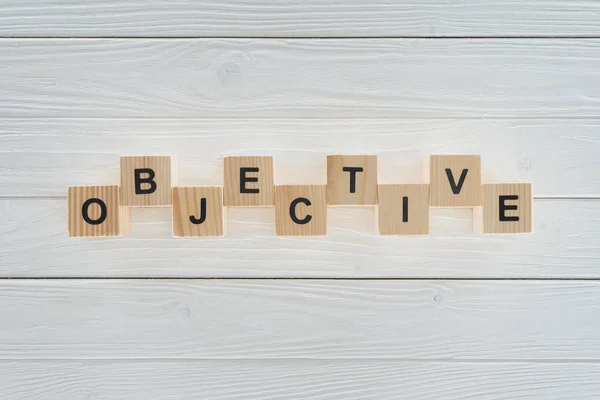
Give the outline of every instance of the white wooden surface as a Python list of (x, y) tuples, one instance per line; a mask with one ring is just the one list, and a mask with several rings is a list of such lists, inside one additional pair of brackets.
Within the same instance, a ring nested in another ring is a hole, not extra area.
[[(468, 399), (594, 399), (600, 392), (600, 269), (600, 125), (600, 2), (595, 0), (477, 1), (464, 0), (384, 1), (228, 1), (0, 0), (0, 399)], [(375, 234), (372, 208), (329, 208), (330, 234), (321, 239), (275, 237), (271, 209), (230, 209), (228, 238), (178, 241), (170, 237), (170, 209), (134, 209), (131, 237), (94, 240), (67, 240), (65, 187), (76, 184), (117, 184), (120, 154), (170, 154), (176, 157), (181, 184), (222, 184), (222, 156), (241, 154), (274, 154), (277, 183), (325, 183), (325, 155), (331, 152), (378, 153), (381, 182), (421, 182), (421, 159), (431, 153), (477, 153), (483, 156), (484, 181), (530, 181), (534, 188), (534, 234), (484, 237), (472, 234), (469, 210), (432, 210), (432, 236), (423, 238), (385, 238)]]
[(583, 36), (599, 35), (600, 31), (600, 4), (594, 0), (501, 0), (482, 0), (478, 1), (460, 0), (422, 0), (413, 2), (381, 0), (360, 1), (356, 0), (329, 1), (325, 0), (233, 0), (194, 1), (178, 0), (149, 0), (133, 2), (114, 0), (1, 0), (0, 5), (0, 36), (64, 36), (163, 36), (167, 37), (186, 36), (255, 36), (354, 37), (377, 36)]

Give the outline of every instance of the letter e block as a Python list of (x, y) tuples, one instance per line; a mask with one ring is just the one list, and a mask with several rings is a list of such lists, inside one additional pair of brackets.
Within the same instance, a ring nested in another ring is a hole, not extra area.
[(488, 234), (497, 233), (527, 233), (532, 232), (532, 205), (533, 201), (532, 194), (532, 188), (530, 183), (502, 183), (498, 184), (486, 184), (482, 185), (483, 206), (474, 209), (473, 219), (475, 232)]
[(125, 206), (138, 207), (169, 206), (172, 204), (171, 186), (172, 182), (171, 161), (171, 156), (122, 156), (120, 160), (121, 190), (121, 204)]
[(481, 205), (481, 159), (479, 155), (431, 155), (425, 163), (425, 180), (430, 183), (430, 205), (433, 207), (473, 207)]
[(379, 202), (378, 207), (378, 226), (380, 235), (425, 235), (429, 234), (429, 223), (430, 219), (429, 206), (429, 199), (430, 185), (426, 184), (387, 184), (385, 185), (379, 185), (378, 190)]
[(273, 195), (274, 176), (273, 157), (269, 156), (232, 156), (224, 158), (224, 206), (273, 206), (274, 202)]
[(173, 236), (180, 237), (224, 236), (224, 220), (223, 191), (222, 187), (214, 186), (207, 186), (205, 187), (173, 187), (172, 191), (173, 197), (173, 207), (172, 211), (173, 219)]
[(327, 155), (327, 204), (332, 205), (373, 205), (377, 204), (377, 156), (373, 155)]
[(68, 188), (68, 229), (69, 237), (121, 236), (129, 233), (129, 208), (119, 205), (119, 186), (73, 186)]
[(326, 235), (327, 231), (327, 220), (326, 185), (279, 185), (275, 187), (275, 206), (276, 234), (279, 236), (315, 236)]

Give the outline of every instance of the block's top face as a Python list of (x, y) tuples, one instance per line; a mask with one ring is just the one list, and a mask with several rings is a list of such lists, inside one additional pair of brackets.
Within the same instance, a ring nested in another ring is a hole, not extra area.
[(385, 184), (379, 186), (378, 225), (380, 234), (385, 235), (425, 235), (429, 234), (429, 200), (430, 184)]
[[(205, 186), (203, 187), (173, 187), (172, 191), (173, 195), (173, 207), (172, 211), (173, 221), (173, 236), (179, 237), (224, 236), (224, 228), (223, 188), (219, 186)], [(201, 205), (204, 198), (204, 207)]]
[(119, 186), (72, 186), (68, 188), (68, 225), (69, 237), (117, 236), (121, 234), (126, 233), (124, 224), (129, 222), (127, 216), (123, 215), (119, 202)]
[(373, 205), (377, 204), (377, 155), (327, 155), (327, 203), (330, 205)]
[(327, 234), (327, 220), (326, 185), (279, 185), (275, 187), (275, 202), (276, 234), (279, 236), (319, 236)]
[(431, 206), (436, 207), (473, 207), (481, 205), (481, 157), (478, 155), (431, 155), (429, 158), (429, 170), (430, 196)]
[(532, 232), (533, 207), (532, 185), (529, 183), (499, 183), (495, 184), (486, 184), (482, 185), (483, 202), (483, 233), (527, 233)]
[(171, 193), (172, 179), (171, 156), (122, 156), (120, 160), (121, 190), (121, 204), (127, 206), (140, 207), (167, 206), (171, 206)]
[(224, 206), (273, 206), (274, 202), (273, 196), (274, 176), (274, 164), (272, 156), (229, 156), (224, 158)]

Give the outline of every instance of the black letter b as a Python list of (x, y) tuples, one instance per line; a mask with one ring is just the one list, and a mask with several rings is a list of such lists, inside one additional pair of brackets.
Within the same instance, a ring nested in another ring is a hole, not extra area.
[[(143, 168), (139, 169), (134, 169), (135, 183), (135, 194), (150, 194), (155, 192), (157, 188), (156, 182), (154, 181), (155, 173), (152, 169), (148, 168)], [(141, 184), (149, 184), (149, 188), (142, 189)], [(147, 174), (148, 176), (143, 178), (140, 176), (143, 174)]]

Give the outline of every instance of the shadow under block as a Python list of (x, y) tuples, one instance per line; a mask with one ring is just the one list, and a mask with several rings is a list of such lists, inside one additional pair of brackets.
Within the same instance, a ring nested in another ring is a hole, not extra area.
[(486, 184), (482, 185), (483, 206), (474, 208), (473, 215), (474, 231), (480, 233), (492, 234), (493, 233), (528, 233), (532, 232), (532, 223), (533, 215), (532, 206), (533, 202), (532, 193), (532, 187), (530, 183), (500, 183), (498, 184)]
[(223, 191), (222, 187), (216, 186), (206, 186), (204, 187), (173, 187), (172, 191), (173, 199), (172, 212), (173, 236), (180, 237), (224, 236), (224, 220)]
[(129, 233), (129, 208), (120, 205), (119, 194), (119, 186), (73, 186), (68, 188), (68, 229), (69, 237), (121, 236)]
[(373, 205), (377, 204), (377, 155), (327, 155), (327, 205)]
[(172, 203), (171, 189), (172, 183), (171, 156), (123, 156), (120, 158), (121, 204), (125, 206), (139, 207), (170, 206)]
[(326, 185), (279, 185), (275, 187), (275, 211), (276, 233), (279, 236), (319, 236), (327, 234), (327, 220)]
[(478, 155), (431, 155), (425, 162), (425, 179), (430, 185), (430, 206), (435, 207), (473, 207), (482, 205), (481, 194), (481, 157)]
[(224, 206), (273, 206), (274, 202), (273, 195), (274, 176), (273, 157), (269, 156), (230, 156), (224, 158)]
[(429, 224), (430, 220), (429, 201), (430, 185), (426, 184), (386, 184), (378, 186), (378, 192), (379, 200), (377, 217), (379, 233), (382, 235), (425, 235), (429, 234)]

